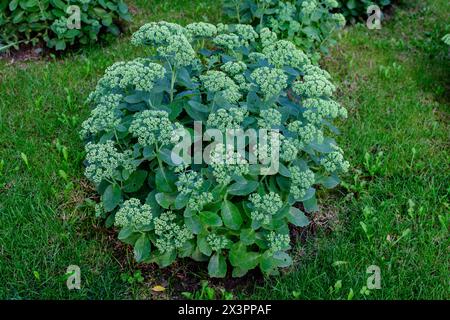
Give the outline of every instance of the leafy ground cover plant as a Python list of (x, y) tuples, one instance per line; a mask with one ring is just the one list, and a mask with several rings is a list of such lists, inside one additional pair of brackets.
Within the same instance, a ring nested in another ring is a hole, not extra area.
[[(183, 256), (199, 261), (208, 261), (209, 276), (225, 277), (231, 265), (233, 276), (241, 276), (258, 266), (264, 274), (276, 274), (279, 268), (288, 266), (293, 262), (287, 252), (290, 248), (289, 225), (305, 226), (309, 221), (298, 204), (308, 212), (317, 211), (316, 186), (331, 188), (339, 183), (338, 174), (350, 167), (333, 138), (324, 136), (327, 131), (338, 131), (330, 122), (337, 117), (346, 117), (346, 110), (331, 98), (335, 89), (326, 71), (312, 65), (306, 54), (288, 40), (278, 40), (276, 34), (263, 27), (258, 33), (250, 25), (214, 25), (201, 22), (183, 26), (162, 21), (143, 25), (132, 37), (133, 45), (149, 47), (149, 56), (126, 62), (118, 62), (107, 69), (88, 99), (88, 103), (94, 107), (89, 118), (83, 123), (81, 133), (86, 142), (85, 174), (95, 185), (102, 199), (96, 207), (96, 215), (106, 218), (107, 225), (119, 228), (119, 239), (133, 246), (137, 262), (155, 262), (164, 268)], [(268, 133), (263, 143), (252, 144), (246, 139), (243, 154), (234, 150), (235, 143), (222, 143), (221, 137), (228, 138), (231, 129)], [(269, 153), (278, 155), (278, 171), (264, 170)], [(198, 122), (202, 133), (206, 129), (218, 129), (221, 136), (196, 136)], [(203, 143), (201, 150), (210, 161), (191, 162), (198, 154), (194, 146)], [(181, 158), (175, 151), (180, 142), (187, 140), (189, 149)], [(256, 154), (258, 161), (252, 163), (250, 154)]]
[[(107, 34), (118, 35), (120, 31), (120, 21), (129, 21), (131, 17), (127, 6), (123, 0), (14, 0), (10, 1), (1, 1), (0, 6), (0, 51), (13, 47), (17, 49), (20, 43), (30, 43), (34, 45), (43, 40), (47, 47), (59, 50), (65, 50), (67, 46), (92, 43), (97, 41), (99, 37)], [(72, 13), (81, 19), (79, 26), (71, 26), (71, 17)]]
[(335, 12), (339, 4), (337, 0), (307, 0), (289, 1), (267, 0), (232, 0), (224, 2), (224, 10), (226, 15), (239, 23), (245, 23), (252, 24), (258, 30), (262, 28), (267, 27), (277, 34), (281, 38), (290, 40), (302, 49), (311, 55), (314, 60), (317, 60), (320, 56), (319, 52), (328, 53), (328, 48), (336, 42), (332, 37), (333, 32), (338, 29), (343, 27), (346, 23), (343, 15)]

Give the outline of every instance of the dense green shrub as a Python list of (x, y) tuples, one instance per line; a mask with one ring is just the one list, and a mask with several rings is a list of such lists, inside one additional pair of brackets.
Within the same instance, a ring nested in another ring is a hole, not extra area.
[(289, 40), (308, 53), (314, 60), (318, 59), (319, 50), (324, 53), (328, 53), (328, 47), (335, 43), (331, 33), (337, 29), (342, 28), (345, 24), (345, 19), (341, 14), (332, 12), (340, 5), (336, 0), (324, 0), (320, 1), (314, 0), (281, 1), (277, 0), (231, 0), (224, 2), (224, 11), (227, 16), (239, 23), (246, 23), (255, 26), (257, 30), (267, 27), (277, 34), (280, 38)]
[[(205, 23), (193, 23), (185, 27), (167, 22), (152, 22), (141, 27), (132, 37), (132, 44), (149, 47), (149, 56), (126, 62), (118, 62), (107, 69), (88, 99), (88, 103), (94, 107), (89, 118), (83, 123), (81, 133), (86, 142), (85, 176), (95, 184), (102, 201), (96, 205), (96, 215), (106, 218), (107, 225), (120, 228), (119, 239), (134, 246), (135, 259), (140, 262), (156, 262), (161, 267), (168, 266), (179, 257), (190, 257), (198, 261), (209, 261), (208, 270), (211, 277), (224, 277), (231, 264), (233, 276), (240, 276), (258, 266), (265, 274), (274, 274), (292, 262), (287, 252), (290, 248), (289, 225), (306, 226), (309, 220), (299, 208), (312, 212), (317, 210), (316, 189), (320, 185), (330, 189), (339, 183), (338, 174), (348, 169), (349, 163), (343, 159), (343, 152), (332, 138), (325, 137), (326, 131), (337, 132), (331, 121), (337, 117), (346, 117), (346, 110), (331, 98), (335, 89), (327, 72), (311, 64), (307, 56), (287, 40), (277, 40), (276, 34), (263, 27), (258, 34), (250, 25), (213, 25)], [(229, 138), (232, 129), (251, 130), (260, 133), (267, 131), (266, 140), (259, 136), (256, 145), (246, 140), (244, 152), (236, 151), (234, 140), (221, 142), (221, 138)], [(220, 130), (218, 136), (198, 136), (194, 121), (201, 121), (200, 131), (215, 128)], [(267, 170), (269, 154), (279, 156), (279, 170)], [(180, 155), (174, 148), (181, 141), (188, 141), (189, 150)], [(199, 163), (190, 161), (203, 152), (205, 156)], [(200, 152), (194, 148), (200, 143), (204, 144)], [(252, 154), (258, 156), (256, 163), (249, 158)]]
[[(12, 0), (10, 1), (1, 1), (0, 6), (0, 48), (6, 49), (12, 47), (18, 48), (19, 43), (30, 43), (35, 44), (40, 41), (44, 41), (48, 47), (63, 51), (68, 45), (85, 44), (96, 42), (99, 36), (109, 33), (115, 35), (120, 33), (119, 23), (121, 19), (129, 21), (131, 17), (123, 0)], [(72, 5), (80, 7), (81, 28), (68, 28), (67, 21), (71, 14), (67, 8)]]

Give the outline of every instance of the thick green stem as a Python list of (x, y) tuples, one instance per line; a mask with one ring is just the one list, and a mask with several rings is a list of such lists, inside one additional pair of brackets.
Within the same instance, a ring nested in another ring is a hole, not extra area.
[(174, 87), (176, 78), (176, 70), (174, 69), (172, 69), (172, 77), (171, 81), (170, 96), (170, 101), (173, 102), (174, 91)]

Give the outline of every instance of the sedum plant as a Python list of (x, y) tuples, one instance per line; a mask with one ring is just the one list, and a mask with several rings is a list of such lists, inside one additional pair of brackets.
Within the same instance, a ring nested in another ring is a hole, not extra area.
[[(183, 26), (162, 21), (147, 23), (131, 36), (133, 45), (148, 47), (148, 56), (125, 62), (117, 62), (108, 68), (87, 100), (93, 108), (90, 116), (82, 125), (81, 135), (86, 142), (85, 176), (96, 185), (102, 201), (96, 205), (96, 215), (106, 218), (107, 225), (119, 228), (119, 239), (133, 246), (137, 262), (157, 263), (161, 267), (167, 267), (179, 258), (189, 257), (197, 261), (207, 261), (210, 277), (225, 277), (229, 271), (236, 278), (257, 267), (265, 274), (275, 274), (292, 263), (288, 252), (292, 246), (289, 226), (307, 226), (308, 220), (304, 213), (317, 210), (316, 191), (318, 187), (332, 188), (339, 183), (338, 175), (350, 167), (334, 139), (325, 135), (338, 131), (332, 124), (333, 118), (346, 117), (346, 110), (332, 99), (335, 87), (326, 71), (312, 65), (306, 54), (288, 40), (278, 40), (276, 34), (263, 27), (258, 33), (249, 25), (213, 25), (201, 22)], [(237, 152), (219, 138), (228, 136), (232, 130), (251, 130), (267, 133), (265, 143), (252, 144), (246, 139), (244, 152)], [(268, 150), (277, 155), (278, 170), (266, 170)], [(198, 138), (198, 129), (202, 132), (215, 127), (221, 134), (213, 138), (205, 134)], [(187, 154), (176, 153), (180, 141), (189, 141)], [(191, 161), (199, 154), (195, 147), (203, 143), (200, 151), (207, 156), (200, 161)], [(257, 161), (251, 161), (250, 154), (257, 155)]]
[(281, 39), (287, 39), (291, 41), (309, 54), (312, 59), (316, 60), (320, 57), (319, 52), (327, 54), (329, 47), (336, 42), (332, 37), (334, 31), (343, 27), (346, 22), (343, 15), (335, 12), (339, 4), (337, 0), (294, 0), (290, 1), (270, 0), (230, 0), (224, 2), (224, 10), (226, 15), (239, 23), (247, 23), (255, 26), (257, 30), (267, 27), (277, 34)]

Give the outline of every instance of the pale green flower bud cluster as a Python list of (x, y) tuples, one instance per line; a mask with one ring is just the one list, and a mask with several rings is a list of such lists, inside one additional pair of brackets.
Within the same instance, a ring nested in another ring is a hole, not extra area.
[(104, 77), (100, 79), (98, 84), (99, 90), (103, 90), (112, 89), (117, 87), (125, 90), (131, 87), (132, 89), (150, 91), (153, 87), (156, 81), (163, 78), (165, 74), (165, 69), (160, 65), (152, 62), (146, 63), (144, 59), (137, 59), (129, 62), (118, 62), (114, 64), (106, 69)]
[(217, 143), (211, 152), (210, 166), (211, 166), (213, 170), (213, 174), (219, 184), (228, 185), (231, 181), (231, 176), (234, 174), (240, 176), (244, 175), (249, 173), (249, 166), (248, 162), (240, 153), (233, 150), (225, 150), (228, 149), (225, 145), (221, 143)]
[(158, 22), (151, 22), (144, 25), (136, 32), (132, 36), (131, 41), (133, 45), (160, 45), (165, 43), (171, 36), (176, 35), (181, 35), (185, 32), (184, 28), (177, 24), (163, 21)]
[(269, 223), (271, 216), (277, 214), (283, 206), (283, 202), (278, 194), (274, 192), (270, 192), (262, 196), (258, 193), (254, 193), (249, 196), (249, 201), (253, 204), (253, 209), (251, 213), (251, 218), (256, 221), (266, 224)]
[(293, 85), (293, 90), (297, 95), (304, 96), (312, 98), (313, 97), (331, 97), (336, 89), (334, 85), (321, 73), (315, 73), (309, 74), (304, 76), (302, 81), (296, 81)]
[(241, 43), (245, 46), (247, 46), (252, 42), (256, 41), (256, 40), (259, 36), (258, 34), (251, 25), (241, 24), (235, 24), (233, 25), (229, 25), (229, 30), (235, 34), (241, 39)]
[(263, 95), (266, 100), (267, 100), (279, 95), (282, 90), (286, 88), (288, 79), (283, 70), (279, 69), (272, 68), (266, 67), (263, 67), (256, 69), (252, 72), (251, 77), (260, 88)]
[(282, 116), (280, 112), (274, 108), (268, 108), (270, 109), (262, 110), (260, 113), (260, 117), (258, 120), (258, 124), (259, 128), (270, 129), (274, 127), (282, 125), (281, 124)]
[(338, 117), (347, 118), (347, 110), (335, 101), (316, 98), (308, 98), (303, 101), (303, 107), (310, 109), (305, 111), (303, 115), (306, 119), (312, 123), (318, 124), (325, 118), (329, 118), (333, 119)]
[(334, 151), (325, 155), (321, 160), (320, 163), (324, 168), (326, 171), (331, 173), (340, 171), (341, 172), (347, 172), (350, 166), (349, 162), (344, 159), (343, 150), (337, 146), (333, 145)]
[(271, 231), (267, 236), (267, 240), (269, 244), (269, 248), (270, 252), (275, 253), (275, 252), (284, 251), (290, 249), (290, 238), (288, 234), (280, 234), (273, 231)]
[(177, 24), (162, 21), (160, 22), (152, 22), (143, 26), (136, 32), (132, 35), (132, 43), (135, 45), (154, 45), (160, 57), (165, 60), (169, 61), (172, 67), (179, 68), (193, 64), (196, 60), (196, 54), (187, 37), (190, 37), (191, 32), (200, 32), (200, 30), (212, 29), (206, 24), (191, 24), (188, 30)]
[(306, 75), (318, 75), (322, 76), (328, 80), (331, 80), (331, 75), (325, 70), (320, 68), (320, 67), (313, 65), (310, 64), (303, 67), (302, 70), (305, 76)]
[(193, 193), (192, 193), (187, 205), (187, 207), (191, 210), (196, 211), (198, 212), (202, 210), (204, 206), (208, 204), (213, 202), (214, 199), (212, 193), (208, 192), (204, 192), (198, 193), (199, 192), (195, 192)]
[(338, 26), (339, 28), (343, 28), (346, 24), (346, 20), (344, 16), (345, 15), (343, 15), (339, 13), (334, 13), (333, 15), (332, 13), (332, 18)]
[(270, 164), (272, 160), (277, 161), (280, 153), (281, 145), (284, 136), (278, 132), (272, 130), (267, 133), (266, 137), (260, 137), (258, 143), (251, 147), (250, 151), (251, 150), (261, 163), (266, 165)]
[(234, 76), (243, 72), (247, 69), (247, 65), (244, 62), (240, 61), (230, 61), (220, 66), (221, 70), (225, 72), (231, 76)]
[(295, 199), (299, 199), (305, 196), (307, 190), (314, 184), (315, 180), (314, 172), (308, 169), (302, 171), (298, 166), (293, 166), (289, 168), (291, 175), (291, 182), (290, 193)]
[(197, 23), (192, 23), (185, 26), (186, 34), (191, 38), (199, 37), (200, 38), (209, 38), (214, 37), (217, 33), (217, 29), (215, 25), (203, 22), (199, 22)]
[(190, 197), (187, 204), (187, 208), (193, 211), (201, 211), (205, 205), (206, 205), (214, 201), (213, 196), (211, 192), (205, 192), (201, 191), (204, 184), (204, 180), (198, 172), (194, 171), (184, 172), (180, 174), (177, 182), (176, 183), (177, 188), (180, 194)]
[(251, 89), (252, 85), (252, 84), (248, 82), (243, 74), (235, 74), (237, 75), (233, 76), (233, 80), (238, 84), (239, 88), (242, 92), (247, 92)]
[(298, 148), (296, 143), (293, 139), (289, 138), (290, 139), (284, 139), (281, 145), (281, 149), (280, 156), (281, 159), (287, 162), (290, 162), (296, 159), (298, 154)]
[(52, 29), (59, 35), (61, 35), (68, 31), (67, 22), (67, 18), (65, 17), (61, 17), (53, 22), (51, 26)]
[(121, 112), (117, 108), (117, 106), (113, 106), (105, 104), (101, 104), (94, 108), (91, 112), (90, 117), (82, 123), (80, 134), (82, 138), (86, 138), (91, 135), (94, 135), (98, 133), (111, 130), (115, 128), (121, 121)]
[(213, 41), (217, 46), (222, 47), (230, 51), (234, 51), (241, 47), (245, 45), (245, 42), (240, 39), (238, 35), (234, 34), (220, 34), (214, 38)]
[(239, 86), (229, 77), (225, 73), (221, 71), (209, 70), (205, 74), (200, 76), (200, 79), (206, 89), (212, 92), (221, 92), (226, 100), (231, 103), (236, 103), (240, 99), (242, 95), (239, 91)]
[(182, 248), (185, 243), (189, 240), (193, 238), (193, 234), (183, 225), (180, 225), (175, 222), (177, 216), (171, 211), (164, 212), (158, 217), (154, 219), (155, 233), (157, 237), (155, 245), (161, 253), (170, 252), (177, 249)]
[(313, 142), (322, 143), (324, 138), (323, 136), (323, 132), (315, 126), (311, 124), (307, 124), (303, 126), (300, 121), (296, 120), (288, 124), (288, 130), (298, 135), (298, 147), (301, 148)]
[(152, 222), (152, 212), (151, 207), (147, 204), (141, 204), (140, 200), (135, 198), (131, 198), (123, 203), (121, 207), (117, 212), (115, 216), (115, 225), (121, 227), (132, 227), (137, 228), (148, 225)]
[(92, 105), (101, 104), (105, 104), (114, 106), (118, 106), (122, 101), (123, 99), (123, 95), (119, 94), (112, 94), (107, 92), (104, 88), (99, 85), (97, 85), (96, 89), (90, 93), (86, 101), (87, 104), (94, 104)]
[(276, 42), (263, 48), (262, 52), (267, 58), (270, 63), (276, 67), (279, 68), (286, 66), (290, 66), (296, 68), (300, 68), (306, 64), (310, 64), (307, 55), (302, 51), (295, 46), (292, 42), (285, 40), (280, 40)]
[(136, 167), (131, 156), (131, 152), (129, 151), (122, 153), (119, 152), (115, 146), (113, 141), (109, 140), (104, 143), (99, 143), (97, 144), (89, 142), (85, 147), (86, 153), (86, 161), (89, 163), (85, 170), (85, 176), (96, 184), (98, 184), (103, 180), (109, 180), (113, 179), (115, 170), (121, 166), (130, 171), (134, 171)]
[(180, 129), (180, 125), (176, 125), (171, 122), (166, 111), (146, 110), (136, 114), (130, 126), (129, 130), (142, 146), (151, 146), (156, 144), (163, 145), (167, 145), (173, 143), (173, 141), (178, 141), (179, 137), (174, 135), (179, 131), (176, 129)]
[(180, 193), (180, 194), (187, 195), (191, 194), (192, 192), (200, 190), (202, 188), (204, 181), (202, 177), (200, 176), (198, 172), (194, 171), (189, 171), (191, 172), (184, 172), (179, 175), (178, 180), (176, 183), (177, 188)]
[(318, 4), (317, 4), (316, 0), (310, 0), (308, 1), (304, 1), (302, 4), (302, 12), (303, 14), (308, 16), (312, 14), (316, 9)]
[(282, 20), (287, 21), (291, 21), (293, 18), (296, 12), (296, 9), (294, 5), (289, 2), (280, 2), (278, 11), (279, 19)]
[(260, 31), (260, 33), (261, 43), (263, 47), (266, 47), (270, 45), (275, 43), (277, 40), (277, 34), (274, 32), (270, 31), (270, 29), (268, 28), (262, 28)]
[(157, 49), (157, 51), (162, 58), (166, 59), (176, 68), (187, 67), (185, 66), (191, 65), (196, 58), (196, 54), (190, 43), (185, 35), (173, 35), (167, 39), (165, 45), (159, 46)]
[(213, 251), (219, 251), (223, 249), (228, 248), (231, 243), (231, 242), (226, 236), (222, 235), (218, 235), (214, 233), (211, 233), (207, 235), (206, 240), (209, 246), (210, 246)]
[(233, 107), (229, 109), (220, 109), (215, 112), (210, 114), (207, 121), (207, 127), (211, 128), (218, 129), (224, 132), (228, 129), (240, 129), (241, 125), (248, 113), (246, 109), (242, 108), (237, 108)]

